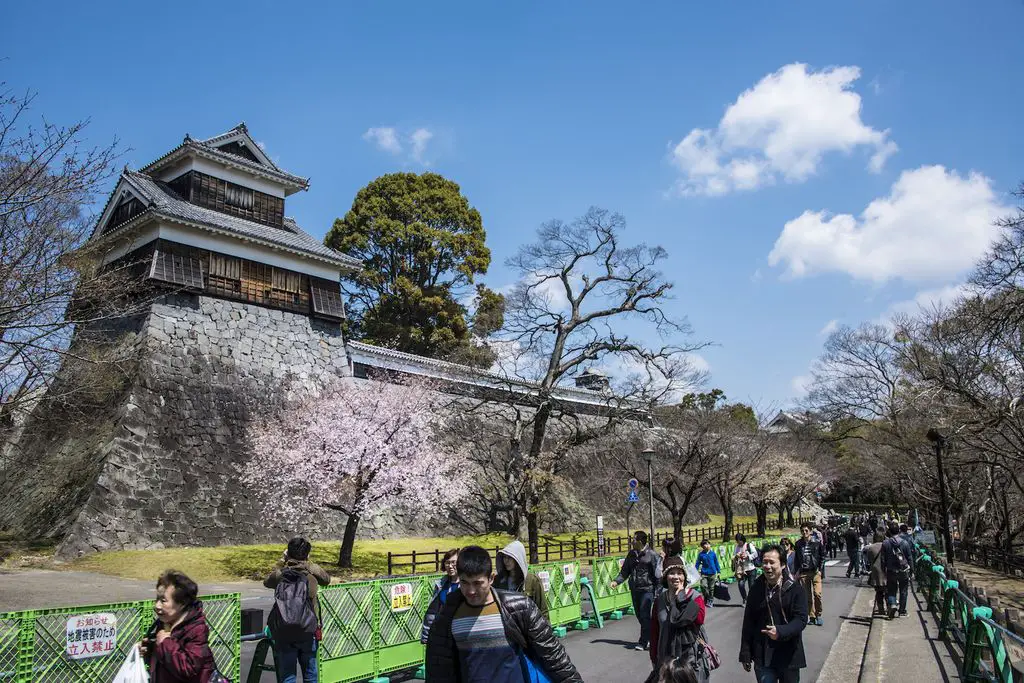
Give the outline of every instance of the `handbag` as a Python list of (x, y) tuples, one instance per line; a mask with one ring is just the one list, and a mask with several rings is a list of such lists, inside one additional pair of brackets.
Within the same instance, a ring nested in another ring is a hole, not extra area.
[(210, 678), (208, 679), (208, 683), (232, 683), (230, 679), (225, 676), (215, 669), (212, 674)]
[(128, 655), (115, 675), (112, 683), (149, 683), (149, 675), (138, 645), (134, 645), (129, 652)]
[(720, 656), (716, 649), (712, 646), (701, 636), (697, 641), (701, 649), (701, 653), (707, 661), (709, 669), (713, 671), (717, 669), (721, 666), (721, 661)]
[(731, 595), (728, 584), (718, 582), (713, 589), (714, 600), (731, 601)]

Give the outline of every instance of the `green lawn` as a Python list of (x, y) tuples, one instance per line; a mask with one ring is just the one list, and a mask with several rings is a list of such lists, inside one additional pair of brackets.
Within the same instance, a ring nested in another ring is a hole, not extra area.
[[(59, 566), (64, 569), (96, 572), (128, 578), (151, 580), (168, 567), (181, 570), (201, 584), (263, 578), (279, 559), (284, 549), (281, 544), (267, 545), (226, 546), (199, 548), (172, 548), (160, 550), (103, 552), (87, 556)], [(437, 537), (357, 541), (353, 555), (353, 570), (341, 570), (337, 564), (340, 541), (315, 542), (311, 559), (322, 566), (334, 576), (336, 581), (347, 581), (387, 574), (387, 553), (409, 553), (413, 551), (433, 554), (433, 550), (476, 544), (491, 548), (504, 545), (513, 539), (508, 535), (494, 534), (485, 536)], [(581, 533), (543, 534), (541, 539), (549, 542), (594, 539), (596, 531)], [(711, 516), (708, 523), (687, 528), (705, 528), (721, 525), (721, 517)], [(610, 529), (605, 532), (607, 537), (625, 536), (625, 529)], [(737, 517), (737, 524), (754, 520), (749, 517)]]

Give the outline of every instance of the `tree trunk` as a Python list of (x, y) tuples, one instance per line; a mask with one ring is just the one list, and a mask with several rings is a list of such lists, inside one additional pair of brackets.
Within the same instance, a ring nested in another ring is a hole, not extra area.
[(683, 515), (672, 510), (673, 537), (681, 542), (682, 542)]
[(359, 516), (351, 513), (348, 517), (340, 550), (338, 564), (340, 568), (352, 568), (352, 556), (357, 530), (358, 524), (360, 520)]
[(787, 506), (786, 511), (786, 521), (787, 525), (792, 526), (795, 524), (793, 513), (796, 506), (795, 504), (791, 506)]
[(539, 530), (538, 517), (539, 497), (535, 495), (531, 495), (529, 504), (529, 508), (526, 515), (527, 519), (528, 538), (529, 542), (530, 563), (535, 563), (539, 562)]
[(767, 503), (755, 503), (755, 507), (757, 522), (757, 533), (758, 537), (765, 537), (767, 534)]
[(778, 524), (777, 528), (781, 530), (785, 525), (785, 519), (784, 515), (785, 511), (785, 507), (780, 504), (776, 505), (777, 511), (777, 520)]
[(724, 522), (722, 543), (728, 543), (733, 535), (734, 513), (730, 502), (723, 504)]

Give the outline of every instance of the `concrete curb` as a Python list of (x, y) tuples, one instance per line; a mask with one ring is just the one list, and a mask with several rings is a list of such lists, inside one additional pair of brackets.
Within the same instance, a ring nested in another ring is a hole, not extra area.
[(818, 676), (820, 682), (849, 681), (852, 673), (859, 671), (862, 665), (864, 651), (871, 624), (862, 621), (865, 609), (870, 610), (874, 595), (873, 591), (860, 586), (841, 625)]
[[(864, 650), (858, 683), (878, 683), (881, 679), (882, 653), (885, 626), (888, 622), (886, 618), (872, 616), (869, 633)], [(873, 600), (874, 589), (872, 587), (872, 604)]]

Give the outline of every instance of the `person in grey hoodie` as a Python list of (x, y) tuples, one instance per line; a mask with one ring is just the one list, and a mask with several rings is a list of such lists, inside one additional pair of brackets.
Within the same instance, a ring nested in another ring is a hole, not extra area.
[(640, 635), (636, 650), (646, 650), (650, 643), (650, 629), (652, 608), (655, 595), (655, 590), (661, 579), (661, 565), (658, 556), (648, 544), (648, 534), (643, 531), (637, 531), (634, 535), (633, 548), (625, 558), (619, 574), (610, 584), (613, 589), (628, 579), (635, 614), (640, 623)]
[(534, 574), (529, 572), (524, 544), (517, 540), (510, 543), (498, 553), (497, 576), (493, 587), (497, 589), (524, 593), (533, 601), (545, 619), (549, 619), (549, 610), (542, 581)]

